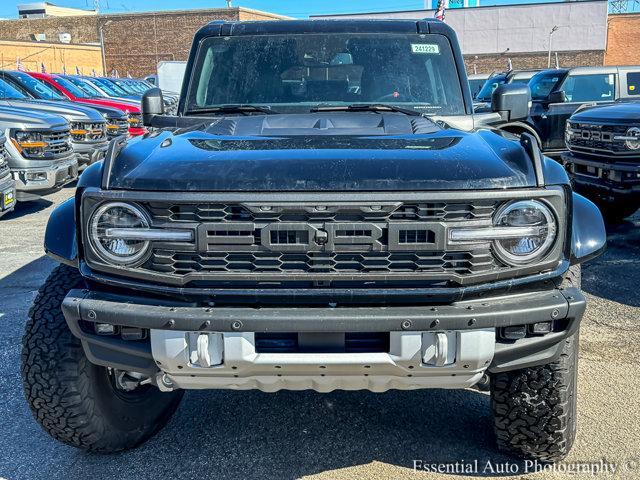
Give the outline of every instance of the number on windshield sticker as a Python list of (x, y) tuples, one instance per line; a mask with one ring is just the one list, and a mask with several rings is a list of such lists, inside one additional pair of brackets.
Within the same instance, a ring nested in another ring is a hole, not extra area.
[(435, 44), (411, 44), (412, 53), (419, 54), (439, 54), (439, 45)]

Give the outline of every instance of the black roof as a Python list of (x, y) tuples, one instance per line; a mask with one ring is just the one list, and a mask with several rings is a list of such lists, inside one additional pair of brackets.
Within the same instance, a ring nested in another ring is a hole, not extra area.
[(441, 21), (431, 18), (419, 20), (399, 19), (380, 20), (376, 19), (303, 20), (238, 21), (227, 21), (219, 20), (213, 21), (201, 29), (196, 36), (213, 36), (222, 35), (226, 36), (239, 35), (274, 34), (334, 33), (437, 33), (449, 36), (455, 36), (453, 29)]

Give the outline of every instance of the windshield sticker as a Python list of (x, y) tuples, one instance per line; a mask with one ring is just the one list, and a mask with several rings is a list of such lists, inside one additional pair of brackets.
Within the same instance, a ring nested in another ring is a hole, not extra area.
[(439, 54), (439, 45), (435, 44), (411, 44), (412, 53), (417, 54)]

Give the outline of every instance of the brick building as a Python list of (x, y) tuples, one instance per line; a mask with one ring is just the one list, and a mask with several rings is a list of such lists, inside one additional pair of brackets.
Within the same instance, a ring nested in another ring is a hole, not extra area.
[(12, 70), (17, 68), (17, 60), (18, 58), (28, 71), (40, 71), (42, 63), (48, 72), (62, 72), (65, 65), (68, 73), (75, 73), (75, 66), (79, 68), (82, 73), (89, 74), (94, 70), (100, 73), (102, 63), (101, 48), (97, 45), (80, 45), (49, 42), (33, 42), (0, 40), (0, 69)]
[(604, 61), (606, 65), (640, 65), (640, 12), (633, 14), (610, 15), (608, 21), (608, 40), (606, 53)]
[[(552, 50), (552, 65), (555, 65), (556, 52), (560, 66), (603, 66), (607, 41), (607, 0), (584, 0), (579, 1), (532, 4), (520, 4), (449, 9), (445, 21), (456, 31), (469, 72), (486, 73), (505, 70), (510, 62), (514, 69), (537, 68), (546, 68), (548, 64), (548, 50)], [(434, 18), (430, 0), (425, 0), (426, 9), (419, 10), (315, 16), (311, 18), (404, 18), (411, 19)], [(558, 28), (550, 35), (552, 27)]]
[(155, 72), (158, 61), (166, 60), (186, 60), (194, 34), (200, 27), (213, 20), (269, 20), (287, 18), (279, 15), (240, 7), (213, 9), (153, 12), (120, 14), (114, 15), (53, 17), (30, 19), (4, 20), (0, 21), (0, 40), (10, 40), (31, 41), (35, 35), (44, 34), (47, 39), (57, 39), (62, 32), (70, 34), (72, 44), (85, 44), (100, 45), (100, 33), (104, 39), (106, 71), (118, 70), (121, 75), (141, 76)]

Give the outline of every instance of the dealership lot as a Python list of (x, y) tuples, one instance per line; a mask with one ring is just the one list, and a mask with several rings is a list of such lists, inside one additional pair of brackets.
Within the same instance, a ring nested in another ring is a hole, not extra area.
[[(489, 459), (499, 467), (512, 460), (497, 453), (493, 445), (488, 396), (474, 390), (371, 393), (367, 392), (334, 392), (328, 395), (309, 392), (283, 392), (277, 393), (215, 391), (189, 392), (168, 427), (141, 448), (122, 454), (103, 456), (86, 454), (53, 441), (34, 423), (23, 397), (19, 373), (20, 340), (29, 305), (54, 262), (45, 257), (42, 248), (45, 223), (54, 206), (74, 193), (71, 187), (40, 201), (24, 204), (0, 222), (0, 325), (0, 419), (0, 478), (15, 479), (60, 478), (220, 478), (364, 478), (448, 478), (444, 475), (413, 471), (413, 460), (435, 463), (471, 462), (477, 459), (482, 469)], [(584, 268), (584, 288), (590, 300), (582, 328), (579, 377), (579, 429), (577, 442), (565, 464), (607, 461), (617, 466), (616, 478), (637, 478), (640, 471), (631, 469), (640, 462), (640, 439), (634, 425), (640, 416), (640, 372), (637, 367), (640, 354), (640, 299), (636, 290), (640, 280), (640, 214), (609, 231), (609, 251)], [(540, 478), (565, 478), (564, 473), (534, 475)]]

